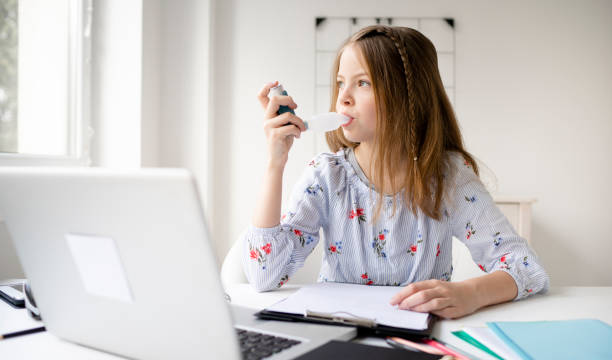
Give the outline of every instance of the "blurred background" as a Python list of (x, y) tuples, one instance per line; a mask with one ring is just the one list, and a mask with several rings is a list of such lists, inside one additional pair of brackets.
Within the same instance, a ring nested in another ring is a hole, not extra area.
[[(467, 148), (486, 168), (484, 181), (495, 196), (533, 198), (530, 241), (551, 276), (551, 285), (612, 286), (612, 244), (607, 231), (612, 213), (612, 0), (507, 1), (491, 0), (386, 1), (346, 0), (342, 1), (154, 0), (18, 0), (0, 0), (0, 165), (43, 165), (133, 167), (186, 167), (196, 175), (219, 262), (250, 221), (266, 161), (266, 145), (262, 127), (262, 110), (255, 96), (266, 82), (279, 80), (299, 106), (296, 113), (305, 119), (316, 113), (328, 111), (331, 62), (340, 43), (360, 27), (376, 23), (415, 27), (429, 37), (437, 48), (443, 82), (457, 114)], [(305, 134), (292, 148), (284, 179), (283, 196), (285, 200), (309, 160), (319, 152), (328, 151), (322, 135)], [(0, 279), (23, 276), (6, 227), (0, 222)]]

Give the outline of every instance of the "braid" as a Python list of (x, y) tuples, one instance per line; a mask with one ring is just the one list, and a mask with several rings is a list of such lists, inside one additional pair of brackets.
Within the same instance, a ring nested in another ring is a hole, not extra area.
[(416, 163), (418, 156), (416, 146), (415, 126), (416, 118), (413, 99), (415, 99), (413, 88), (413, 75), (409, 65), (408, 57), (406, 53), (406, 49), (400, 41), (400, 38), (396, 36), (392, 28), (387, 26), (377, 28), (377, 31), (387, 36), (394, 44), (399, 53), (402, 61), (406, 82), (406, 86), (408, 97), (408, 109), (410, 121), (410, 141), (413, 158), (416, 168)]

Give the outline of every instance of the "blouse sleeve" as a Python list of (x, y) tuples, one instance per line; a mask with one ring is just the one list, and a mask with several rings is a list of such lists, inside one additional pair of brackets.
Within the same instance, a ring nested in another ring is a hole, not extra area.
[(473, 171), (470, 165), (466, 163), (458, 167), (464, 167), (457, 172), (454, 192), (451, 197), (454, 202), (453, 216), (453, 235), (467, 245), (473, 259), (483, 271), (490, 273), (496, 271), (504, 271), (513, 277), (519, 290), (515, 301), (535, 293), (547, 291), (549, 284), (549, 277), (525, 239), (520, 237), (498, 207), (478, 177)]
[(242, 235), (243, 250), (242, 261), (244, 271), (249, 282), (257, 291), (265, 291), (279, 288), (287, 282), (299, 268), (303, 266), (306, 257), (313, 251), (319, 240), (319, 230), (327, 220), (327, 197), (328, 189), (322, 173), (326, 170), (314, 165), (320, 163), (314, 159), (310, 164), (292, 191), (287, 212), (283, 214), (279, 225), (271, 228), (258, 228), (251, 225)]

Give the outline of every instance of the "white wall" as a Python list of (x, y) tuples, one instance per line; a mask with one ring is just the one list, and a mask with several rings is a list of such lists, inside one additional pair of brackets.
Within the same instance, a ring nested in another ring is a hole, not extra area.
[(212, 123), (210, 119), (211, 103), (210, 99), (211, 75), (211, 21), (212, 1), (190, 0), (175, 1), (165, 0), (146, 0), (144, 4), (143, 36), (142, 127), (142, 166), (181, 167), (189, 169), (195, 176), (198, 181), (200, 194), (209, 218), (211, 191), (208, 175), (211, 162), (213, 137)]
[[(261, 125), (262, 112), (255, 96), (265, 81), (280, 80), (299, 105), (298, 114), (306, 117), (314, 112), (314, 19), (318, 16), (411, 16), (454, 17), (456, 26), (456, 110), (469, 151), (485, 162), (498, 178), (498, 194), (535, 197), (538, 201), (533, 208), (533, 243), (551, 277), (553, 285), (612, 285), (611, 267), (608, 257), (612, 250), (605, 224), (612, 213), (612, 190), (608, 184), (612, 174), (612, 144), (609, 140), (612, 132), (612, 1), (492, 1), (486, 0), (458, 1), (323, 1), (262, 1), (234, 0), (217, 2), (214, 51), (215, 71), (215, 145), (214, 184), (215, 234), (220, 258), (248, 224), (255, 204), (265, 162), (266, 147)], [(304, 135), (292, 149), (284, 180), (284, 200), (307, 162), (314, 154), (314, 139)]]
[[(122, 89), (98, 79), (99, 86), (107, 86), (109, 94), (94, 94), (106, 107), (101, 112), (112, 121), (128, 121), (129, 137), (101, 131), (109, 153), (99, 153), (93, 164), (126, 164), (130, 166), (184, 166), (193, 170), (199, 181), (220, 260), (250, 220), (261, 181), (266, 147), (261, 125), (262, 112), (255, 96), (264, 82), (280, 79), (299, 105), (298, 114), (306, 117), (314, 112), (314, 19), (318, 16), (411, 16), (454, 17), (456, 25), (456, 109), (469, 150), (488, 165), (498, 177), (498, 193), (538, 198), (533, 210), (533, 242), (551, 276), (553, 285), (612, 285), (611, 264), (606, 260), (612, 249), (605, 226), (612, 211), (612, 190), (607, 186), (612, 175), (612, 145), (608, 140), (612, 135), (612, 1), (517, 1), (385, 1), (347, 0), (331, 2), (320, 0), (306, 1), (190, 0), (181, 1), (149, 0), (126, 6), (119, 0), (96, 1), (95, 26), (124, 25), (131, 33), (114, 42), (109, 39), (94, 44), (93, 53), (110, 50), (105, 47), (113, 45), (124, 49), (123, 56), (109, 53), (96, 61), (127, 61), (137, 73), (126, 73), (122, 79), (117, 68), (104, 76), (140, 84)], [(315, 138), (307, 134), (294, 145), (284, 178), (284, 199), (315, 151)], [(16, 265), (5, 258), (13, 250), (0, 229), (0, 278), (21, 275)], [(128, 157), (119, 157), (111, 147), (125, 145)], [(123, 112), (111, 108), (119, 103), (127, 107)], [(105, 74), (94, 66), (93, 78)], [(140, 33), (141, 43), (131, 42)], [(123, 93), (130, 101), (116, 97)], [(110, 124), (116, 132), (122, 128)]]
[(142, 113), (141, 109), (142, 95), (141, 91), (142, 73), (142, 23), (143, 5), (142, 1), (133, 1), (107, 0), (94, 2), (92, 34), (92, 126), (94, 130), (91, 147), (92, 165), (108, 167), (139, 167), (141, 163), (141, 125)]

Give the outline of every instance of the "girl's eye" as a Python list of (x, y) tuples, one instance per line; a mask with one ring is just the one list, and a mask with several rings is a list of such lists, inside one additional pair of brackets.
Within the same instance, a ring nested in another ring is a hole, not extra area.
[[(359, 80), (358, 83), (359, 86), (370, 86), (370, 83), (367, 81), (363, 80)], [(342, 88), (344, 87), (344, 83), (343, 81), (337, 80), (337, 84), (338, 88)]]

